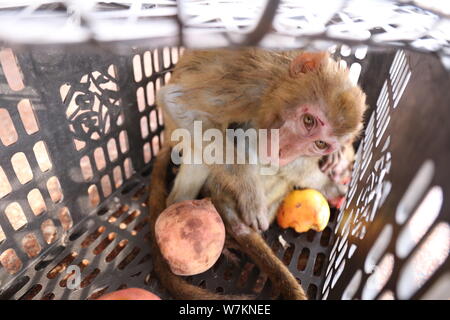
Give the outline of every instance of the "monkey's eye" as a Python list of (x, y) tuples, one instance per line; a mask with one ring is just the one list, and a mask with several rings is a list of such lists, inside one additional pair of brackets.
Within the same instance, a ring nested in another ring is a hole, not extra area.
[(315, 124), (315, 118), (311, 115), (309, 114), (305, 114), (303, 118), (303, 122), (307, 130), (309, 130), (313, 128)]
[(315, 145), (316, 145), (318, 149), (323, 150), (325, 150), (328, 146), (329, 145), (325, 142), (321, 140), (317, 140), (316, 142), (315, 140)]

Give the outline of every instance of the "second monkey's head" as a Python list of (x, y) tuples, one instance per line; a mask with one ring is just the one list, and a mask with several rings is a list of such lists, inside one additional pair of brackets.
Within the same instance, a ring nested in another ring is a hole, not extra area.
[(352, 83), (349, 77), (349, 71), (331, 58), (327, 52), (300, 52), (283, 52), (285, 63), (277, 65), (278, 71), (272, 87), (265, 94), (258, 118), (260, 128), (279, 129), (279, 165), (284, 165), (301, 156), (321, 156), (331, 153), (340, 148), (340, 146), (353, 140), (362, 128), (363, 116), (366, 109), (365, 95), (359, 86)]

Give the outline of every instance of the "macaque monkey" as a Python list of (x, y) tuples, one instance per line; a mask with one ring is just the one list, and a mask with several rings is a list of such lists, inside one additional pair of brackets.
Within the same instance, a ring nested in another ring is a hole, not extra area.
[[(324, 52), (314, 53), (294, 51), (275, 52), (254, 48), (241, 50), (186, 51), (174, 70), (170, 84), (161, 89), (158, 95), (158, 103), (163, 110), (167, 126), (166, 141), (171, 141), (172, 129), (181, 128), (193, 131), (193, 121), (202, 120), (203, 129), (214, 128), (224, 131), (233, 123), (244, 123), (255, 129), (279, 129), (279, 155), (269, 154), (270, 157), (278, 156), (281, 167), (301, 156), (311, 156), (320, 157), (331, 153), (352, 139), (362, 126), (362, 116), (365, 109), (365, 96), (360, 88), (351, 83), (346, 69), (342, 68)], [(183, 164), (175, 181), (175, 185), (168, 198), (168, 205), (178, 201), (195, 198), (207, 177), (211, 174), (224, 182), (237, 203), (237, 207), (245, 222), (257, 230), (266, 230), (268, 225), (264, 196), (257, 165), (228, 165)]]
[[(168, 205), (178, 201), (196, 198), (203, 187), (204, 194), (209, 195), (224, 220), (227, 229), (244, 252), (248, 254), (279, 288), (283, 297), (287, 299), (307, 299), (304, 291), (290, 272), (265, 243), (259, 232), (267, 229), (275, 216), (278, 205), (286, 194), (294, 185), (319, 189), (330, 200), (341, 195), (344, 188), (337, 180), (340, 170), (347, 165), (342, 157), (326, 155), (344, 152), (362, 128), (362, 119), (365, 108), (365, 96), (359, 87), (350, 82), (347, 69), (342, 68), (324, 52), (314, 53), (295, 51), (269, 51), (256, 49), (236, 50), (186, 51), (173, 72), (171, 83), (160, 90), (157, 102), (164, 112), (166, 128), (165, 145), (158, 156), (152, 173), (152, 187), (150, 191), (151, 228), (155, 270), (164, 286), (179, 299), (215, 299), (240, 298), (218, 295), (188, 284), (170, 272), (157, 247), (154, 237), (154, 224), (159, 213)], [(268, 157), (279, 157), (280, 170), (274, 175), (260, 175), (260, 164), (182, 164), (169, 196), (166, 200), (167, 165), (170, 160), (172, 146), (171, 135), (175, 128), (183, 128), (193, 132), (194, 120), (202, 120), (203, 129), (214, 128), (223, 131), (236, 123), (256, 129), (279, 129), (279, 150), (272, 151), (268, 145)]]

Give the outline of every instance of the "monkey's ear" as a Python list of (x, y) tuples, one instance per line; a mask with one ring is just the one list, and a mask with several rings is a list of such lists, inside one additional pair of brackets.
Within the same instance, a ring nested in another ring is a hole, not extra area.
[(303, 52), (293, 59), (290, 66), (290, 76), (295, 77), (302, 73), (306, 73), (317, 70), (322, 63), (328, 58), (327, 52)]

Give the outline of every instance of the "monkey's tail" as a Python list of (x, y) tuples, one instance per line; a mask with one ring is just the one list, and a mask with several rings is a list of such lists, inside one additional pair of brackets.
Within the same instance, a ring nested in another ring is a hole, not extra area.
[(167, 263), (164, 259), (157, 244), (155, 234), (155, 224), (158, 216), (165, 208), (167, 193), (166, 185), (170, 160), (171, 148), (166, 144), (159, 152), (152, 170), (148, 204), (150, 215), (149, 219), (150, 229), (150, 238), (153, 266), (154, 270), (162, 285), (175, 299), (190, 300), (234, 300), (251, 299), (255, 297), (243, 295), (223, 295), (214, 293), (189, 283), (180, 277), (172, 273)]
[(281, 293), (284, 299), (293, 300), (309, 300), (303, 289), (294, 276), (281, 260), (276, 256), (261, 235), (257, 232), (250, 228), (250, 232), (245, 233), (238, 236), (232, 235), (238, 243), (249, 256), (261, 269), (267, 273), (273, 284)]

